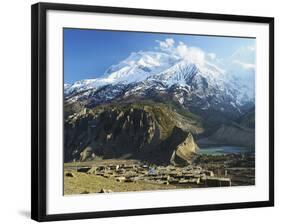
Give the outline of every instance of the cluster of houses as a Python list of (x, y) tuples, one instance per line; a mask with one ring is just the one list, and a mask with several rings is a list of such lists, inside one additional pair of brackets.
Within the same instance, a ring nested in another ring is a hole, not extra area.
[(151, 183), (162, 184), (182, 185), (188, 187), (212, 187), (231, 186), (231, 179), (227, 177), (221, 177), (215, 176), (213, 172), (202, 168), (198, 166), (191, 165), (183, 167), (170, 166), (151, 166), (144, 164), (141, 163), (137, 164), (126, 164), (114, 165), (114, 164), (94, 166), (90, 167), (77, 167), (77, 172), (82, 172), (94, 175), (101, 176), (105, 178), (114, 178), (118, 182), (132, 182), (143, 181)]

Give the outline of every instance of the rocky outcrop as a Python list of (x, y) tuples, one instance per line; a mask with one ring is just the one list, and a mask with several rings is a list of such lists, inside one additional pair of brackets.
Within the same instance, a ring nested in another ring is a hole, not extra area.
[(92, 148), (88, 146), (88, 147), (85, 148), (80, 154), (80, 161), (84, 161), (94, 159), (95, 157), (95, 155)]
[(76, 160), (84, 161), (94, 159), (95, 156), (103, 158), (128, 158), (144, 160), (149, 162), (162, 163), (169, 163), (172, 152), (177, 150), (177, 157), (187, 158), (187, 152), (196, 148), (191, 133), (196, 134), (203, 131), (199, 121), (190, 116), (184, 116), (161, 103), (139, 103), (105, 105), (92, 109), (84, 109), (77, 113), (72, 114), (65, 120), (64, 145), (65, 148), (64, 153), (65, 162)]
[(195, 142), (191, 133), (188, 133), (187, 137), (185, 138), (183, 142), (178, 145), (173, 152), (171, 157), (170, 162), (175, 165), (188, 165), (192, 163), (192, 160), (196, 152), (199, 148)]

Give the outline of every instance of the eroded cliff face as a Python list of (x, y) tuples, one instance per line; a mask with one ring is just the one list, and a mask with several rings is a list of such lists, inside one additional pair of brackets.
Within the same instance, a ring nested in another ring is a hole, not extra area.
[(183, 142), (178, 145), (173, 152), (172, 156), (171, 157), (170, 162), (175, 165), (187, 165), (191, 164), (194, 156), (199, 148), (195, 142), (193, 137), (191, 133), (188, 133), (187, 137), (185, 138)]
[(130, 158), (139, 159), (155, 163), (169, 163), (173, 151), (176, 151), (177, 157), (187, 160), (190, 156), (189, 152), (195, 152), (197, 148), (191, 133), (201, 133), (203, 130), (199, 122), (192, 117), (185, 117), (175, 111), (168, 108), (164, 105), (155, 103), (153, 105), (145, 103), (141, 105), (139, 104), (114, 105), (98, 107), (94, 109), (84, 109), (77, 113), (71, 114), (65, 122), (65, 128), (64, 157), (66, 162), (76, 160), (84, 161), (93, 159), (98, 156), (104, 158)]
[[(93, 108), (86, 108), (82, 105), (68, 106), (65, 114), (64, 135), (64, 161), (69, 162), (76, 160), (84, 161), (93, 159), (99, 157), (103, 159), (115, 158), (126, 159), (137, 159), (157, 164), (190, 164), (199, 146), (236, 145), (254, 149), (255, 141), (254, 128), (252, 128), (252, 122), (248, 126), (249, 121), (253, 121), (254, 113), (250, 113), (236, 122), (223, 123), (218, 127), (214, 127), (210, 125), (201, 118), (186, 110), (172, 106), (168, 103), (163, 103), (148, 101), (140, 101), (134, 102), (131, 101), (127, 102), (123, 102), (107, 104)], [(213, 130), (205, 133), (206, 129)], [(195, 143), (194, 136), (198, 139)]]

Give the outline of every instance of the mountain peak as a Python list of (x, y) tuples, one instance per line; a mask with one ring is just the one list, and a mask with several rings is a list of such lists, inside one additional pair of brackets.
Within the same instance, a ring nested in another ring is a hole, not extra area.
[(73, 96), (72, 101), (89, 99), (90, 105), (97, 105), (101, 102), (115, 99), (117, 97), (127, 97), (131, 95), (146, 96), (156, 92), (170, 94), (173, 92), (172, 97), (181, 104), (188, 107), (192, 104), (206, 111), (210, 106), (219, 110), (225, 111), (227, 107), (229, 111), (235, 110), (240, 113), (243, 106), (253, 102), (255, 96), (254, 91), (254, 81), (255, 72), (249, 69), (240, 72), (238, 68), (233, 72), (221, 68), (216, 64), (207, 60), (189, 60), (189, 57), (181, 58), (179, 56), (159, 51), (140, 51), (131, 53), (128, 57), (119, 63), (111, 66), (107, 69), (102, 77), (94, 79), (89, 79), (78, 81), (71, 85), (65, 85), (64, 93), (68, 100)]
[(161, 72), (174, 64), (178, 59), (175, 57), (163, 52), (157, 52), (149, 51), (147, 52), (141, 51), (131, 53), (129, 57), (119, 63), (115, 65), (110, 66), (106, 71), (104, 75), (106, 79), (111, 80), (112, 83), (131, 83), (143, 81), (152, 75)]

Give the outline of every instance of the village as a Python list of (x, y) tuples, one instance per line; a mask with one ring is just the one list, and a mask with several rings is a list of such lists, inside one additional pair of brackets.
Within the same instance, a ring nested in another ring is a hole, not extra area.
[[(89, 175), (93, 175), (100, 176), (104, 178), (114, 178), (116, 182), (132, 183), (133, 182), (145, 182), (164, 185), (174, 185), (183, 188), (206, 187), (222, 187), (231, 186), (231, 178), (222, 176), (219, 177), (214, 175), (214, 172), (209, 170), (203, 169), (199, 166), (192, 165), (181, 167), (171, 165), (165, 166), (160, 166), (148, 165), (144, 163), (139, 162), (134, 164), (107, 164), (95, 166), (83, 166), (69, 167), (68, 170), (76, 170), (76, 172), (85, 173)], [(71, 176), (71, 172), (67, 172), (65, 176)], [(107, 193), (102, 188), (101, 193)]]

